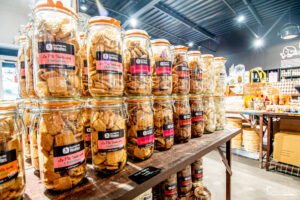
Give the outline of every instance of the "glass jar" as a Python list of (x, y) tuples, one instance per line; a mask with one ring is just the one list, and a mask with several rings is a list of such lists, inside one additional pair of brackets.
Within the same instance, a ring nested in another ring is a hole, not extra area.
[(37, 138), (38, 128), (39, 116), (39, 112), (37, 107), (32, 107), (30, 113), (30, 122), (31, 120), (29, 132), (30, 140), (31, 163), (35, 170), (39, 172), (39, 158), (38, 145)]
[(215, 84), (214, 95), (217, 96), (222, 96), (225, 94), (226, 88), (226, 65), (225, 67), (226, 59), (223, 57), (215, 57), (213, 63), (215, 76)]
[(162, 199), (163, 200), (177, 200), (178, 198), (177, 181), (177, 174), (172, 174), (169, 178), (161, 183)]
[(201, 158), (199, 159), (198, 159), (194, 162), (193, 162), (191, 166), (192, 172), (192, 182), (194, 194), (197, 198), (198, 194), (201, 194), (203, 190), (203, 159)]
[(201, 57), (201, 52), (199, 51), (188, 51), (187, 56), (188, 54), (188, 65), (190, 69), (191, 76), (190, 83), (190, 93), (193, 94), (202, 94), (203, 90), (202, 71), (200, 63)]
[(154, 71), (152, 79), (152, 94), (157, 95), (168, 95), (172, 94), (172, 56), (170, 48), (170, 44), (168, 40), (162, 39), (157, 39), (155, 40), (151, 40), (152, 49), (154, 60), (155, 66), (153, 70)]
[(85, 34), (84, 33), (80, 33), (80, 52), (79, 50), (80, 56), (80, 61), (82, 72), (82, 92), (82, 97), (91, 97), (91, 95), (89, 91), (88, 82), (88, 71), (87, 54), (87, 48), (86, 39), (87, 39)]
[(146, 32), (142, 30), (134, 29), (126, 31), (124, 41), (124, 62), (125, 72), (124, 76), (125, 82), (125, 93), (128, 95), (150, 95), (152, 91), (152, 66), (150, 60), (152, 53), (150, 45), (150, 38)]
[(201, 57), (200, 63), (202, 71), (203, 90), (202, 94), (207, 95), (213, 95), (215, 87), (215, 81), (214, 76), (215, 78), (214, 68), (212, 64), (213, 60), (213, 55), (209, 54), (202, 54)]
[(216, 111), (214, 103), (214, 99), (213, 97), (209, 97), (205, 96), (204, 98), (203, 96), (204, 114), (204, 125), (205, 133), (213, 133), (215, 131), (216, 127)]
[(27, 32), (27, 38), (25, 46), (25, 64), (26, 86), (26, 90), (29, 97), (33, 98), (37, 97), (34, 88), (33, 65), (33, 59), (32, 44), (32, 40), (33, 30), (32, 23), (29, 23), (26, 28)]
[(214, 97), (215, 110), (216, 116), (216, 130), (224, 130), (225, 128), (226, 120), (226, 116), (225, 101), (224, 97)]
[(202, 97), (198, 95), (190, 95), (190, 103), (192, 119), (191, 131), (192, 137), (200, 137), (203, 135), (204, 131), (204, 122), (203, 113), (204, 109), (203, 106)]
[(24, 130), (25, 134), (23, 138), (24, 152), (24, 156), (26, 160), (26, 161), (30, 162), (31, 155), (30, 150), (30, 139), (29, 134), (30, 122), (30, 113), (31, 101), (29, 100), (21, 100), (19, 103), (19, 113), (23, 121), (24, 125)]
[(211, 200), (211, 192), (205, 187), (203, 187), (203, 189), (198, 191), (198, 193), (195, 193), (195, 198), (198, 200), (198, 199), (203, 200)]
[(58, 100), (44, 101), (40, 102), (40, 117), (38, 125), (38, 144), (39, 156), (40, 174), (42, 182), (46, 189), (57, 191), (63, 191), (74, 187), (82, 181), (86, 173), (86, 164), (84, 142), (83, 123), (81, 113), (81, 102), (73, 100), (61, 99), (63, 100)]
[(28, 96), (26, 89), (26, 82), (25, 65), (26, 65), (25, 58), (25, 51), (26, 37), (24, 36), (20, 36), (19, 40), (18, 38), (19, 45), (17, 61), (17, 74), (18, 84), (19, 96), (22, 98), (27, 98)]
[(24, 191), (25, 183), (25, 176), (23, 156), (22, 149), (22, 139), (24, 127), (21, 127), (22, 124), (21, 119), (17, 114), (16, 105), (14, 102), (5, 101), (1, 101), (0, 104), (0, 159), (0, 198), (2, 200), (21, 199)]
[(178, 181), (178, 190), (179, 198), (183, 198), (189, 200), (191, 198), (192, 194), (192, 178), (191, 169), (191, 165), (187, 165), (184, 169), (177, 173)]
[(34, 65), (34, 88), (38, 97), (43, 98), (74, 97), (78, 97), (81, 95), (82, 85), (80, 58), (79, 48), (80, 49), (78, 40), (77, 31), (78, 18), (77, 14), (68, 8), (63, 6), (60, 1), (55, 2), (51, 1), (46, 1), (48, 2), (38, 4), (34, 9), (33, 57)]
[(91, 101), (92, 100), (86, 99), (88, 100), (83, 100), (84, 104), (84, 105), (82, 108), (82, 117), (84, 129), (83, 129), (85, 137), (85, 145), (86, 157), (88, 162), (91, 161), (92, 157), (91, 139), (91, 124), (92, 110), (90, 105)]
[(173, 94), (188, 94), (190, 91), (190, 70), (188, 64), (187, 53), (188, 47), (179, 45), (174, 47), (173, 66), (172, 74), (173, 84)]
[(88, 23), (89, 24), (88, 29), (87, 49), (88, 63), (89, 91), (93, 97), (101, 96), (122, 96), (124, 88), (123, 77), (122, 54), (122, 42), (120, 22), (114, 18), (101, 16), (102, 17), (97, 16), (90, 19)]
[(154, 137), (153, 130), (154, 126), (153, 117), (152, 101), (150, 97), (128, 97), (127, 101), (127, 111), (128, 115), (127, 126), (127, 148), (128, 156), (133, 159), (140, 160), (145, 160), (151, 157), (153, 153), (154, 149)]
[(125, 123), (126, 119), (125, 115), (124, 102), (122, 98), (109, 98), (98, 100), (96, 99), (91, 102), (92, 108), (91, 126), (92, 134), (92, 160), (93, 166), (95, 170), (104, 174), (111, 174), (116, 173), (122, 170), (126, 164), (127, 159), (126, 148), (125, 150), (126, 142), (126, 130)]
[(174, 116), (175, 136), (175, 141), (178, 143), (182, 143), (187, 142), (190, 140), (191, 136), (191, 112), (189, 103), (189, 99), (187, 95), (181, 95), (183, 96), (178, 95), (174, 95), (173, 97), (174, 101)]
[(169, 149), (173, 146), (174, 142), (174, 133), (173, 112), (173, 104), (172, 97), (168, 96), (164, 96), (158, 97), (158, 96), (154, 98), (154, 103), (153, 107), (154, 113), (154, 125), (155, 145), (155, 149), (161, 150), (165, 150)]

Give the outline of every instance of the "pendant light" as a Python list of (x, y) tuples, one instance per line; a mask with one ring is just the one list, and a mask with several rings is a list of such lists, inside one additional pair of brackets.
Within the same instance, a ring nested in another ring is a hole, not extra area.
[(289, 23), (285, 24), (280, 30), (279, 34), (280, 38), (285, 40), (297, 38), (300, 34), (300, 29), (299, 25), (292, 23), (291, 22), (291, 13), (290, 11), (289, 19)]

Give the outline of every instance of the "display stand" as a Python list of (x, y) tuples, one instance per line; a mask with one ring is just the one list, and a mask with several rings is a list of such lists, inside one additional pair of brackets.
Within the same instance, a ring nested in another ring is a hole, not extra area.
[[(160, 152), (155, 152), (151, 158), (145, 161), (136, 163), (130, 161), (125, 168), (120, 173), (107, 177), (103, 177), (97, 176), (91, 165), (88, 164), (87, 177), (82, 184), (71, 190), (59, 194), (48, 191), (45, 191), (41, 182), (34, 174), (34, 169), (30, 168), (26, 170), (26, 187), (24, 200), (35, 199), (43, 200), (46, 199), (71, 199), (75, 200), (80, 199), (99, 199), (103, 200), (122, 199), (132, 199), (142, 193), (153, 187), (169, 177), (171, 175), (181, 170), (186, 166), (192, 163), (197, 159), (214, 150), (226, 143), (226, 159), (223, 155), (223, 161), (226, 167), (226, 200), (231, 200), (231, 172), (230, 168), (231, 162), (231, 149), (230, 140), (242, 131), (237, 128), (226, 127), (226, 129), (222, 131), (216, 131), (215, 133), (204, 135), (199, 138), (192, 139), (187, 143), (175, 145), (171, 150)], [(140, 184), (133, 182), (128, 176), (148, 166), (153, 166), (161, 169), (161, 172), (157, 175)]]
[[(284, 166), (276, 162), (271, 161), (272, 143), (272, 139), (274, 134), (273, 129), (273, 120), (274, 118), (289, 119), (296, 119), (294, 118), (300, 119), (300, 114), (279, 113), (267, 112), (265, 112), (264, 114), (268, 119), (267, 139), (267, 143), (266, 162), (266, 170), (269, 171), (270, 167), (270, 163), (273, 163), (276, 168), (281, 168), (279, 167)], [(293, 170), (294, 172), (294, 168), (292, 168)], [(284, 168), (286, 168), (285, 165)], [(299, 170), (298, 168), (297, 170)]]
[[(226, 114), (239, 114), (242, 118), (242, 119), (247, 121), (251, 126), (251, 128), (254, 128), (259, 135), (259, 168), (263, 168), (263, 145), (264, 129), (264, 125), (266, 125), (266, 123), (264, 123), (264, 111), (256, 111), (248, 110), (246, 111), (226, 111)], [(256, 116), (260, 119), (258, 121), (256, 120), (254, 116)], [(259, 128), (257, 128), (257, 123), (259, 126)], [(244, 116), (246, 115), (250, 116), (248, 117)]]

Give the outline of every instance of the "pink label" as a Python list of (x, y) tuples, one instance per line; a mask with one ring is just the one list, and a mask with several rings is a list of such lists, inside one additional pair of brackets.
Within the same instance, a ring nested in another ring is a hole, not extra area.
[(120, 138), (107, 140), (98, 140), (98, 149), (100, 150), (104, 150), (108, 151), (114, 149), (120, 149), (124, 148), (125, 140), (125, 138), (124, 137)]
[(172, 68), (170, 67), (156, 67), (156, 74), (159, 75), (171, 75), (172, 73)]
[(22, 78), (25, 78), (25, 69), (20, 69), (20, 74)]
[(171, 129), (167, 130), (163, 130), (163, 137), (167, 137), (174, 136), (174, 129)]
[(84, 161), (85, 159), (85, 154), (84, 150), (82, 150), (73, 154), (71, 154), (64, 156), (57, 157), (53, 157), (54, 167), (55, 168), (63, 168), (74, 165), (78, 163), (80, 163)]
[(141, 74), (150, 75), (150, 66), (142, 65), (133, 65), (132, 67), (131, 65), (130, 71), (131, 69), (131, 74)]
[(88, 73), (88, 69), (86, 65), (83, 70), (83, 75), (86, 75), (87, 77)]
[(116, 72), (122, 73), (122, 63), (117, 62), (108, 60), (97, 60), (96, 63), (96, 69), (97, 71), (101, 71)]
[(154, 141), (154, 135), (152, 134), (153, 135), (149, 135), (144, 137), (140, 137), (137, 139), (137, 143), (139, 146), (142, 145), (152, 144)]
[(45, 52), (43, 53), (39, 53), (38, 55), (38, 59), (39, 65), (62, 65), (75, 66), (75, 56), (70, 54), (61, 53), (49, 52)]
[(187, 71), (178, 71), (177, 74), (179, 78), (189, 78), (190, 77), (190, 73)]
[(90, 133), (86, 133), (85, 136), (85, 141), (91, 141), (91, 134)]

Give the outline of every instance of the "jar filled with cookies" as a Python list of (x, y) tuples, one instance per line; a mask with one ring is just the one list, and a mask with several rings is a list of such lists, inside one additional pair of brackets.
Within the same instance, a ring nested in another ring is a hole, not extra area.
[(88, 23), (87, 53), (88, 59), (88, 73), (89, 81), (88, 86), (90, 94), (95, 97), (104, 96), (122, 96), (124, 88), (123, 78), (122, 51), (122, 42), (120, 22), (114, 18), (101, 16), (97, 16), (90, 19)]
[(82, 112), (83, 128), (84, 133), (85, 137), (85, 148), (87, 161), (90, 162), (92, 157), (91, 140), (91, 123), (92, 109), (90, 103), (91, 105), (91, 99), (84, 99), (83, 102)]
[(28, 96), (26, 88), (26, 82), (25, 65), (26, 65), (25, 58), (25, 45), (27, 41), (25, 40), (27, 40), (26, 36), (20, 36), (18, 40), (19, 44), (18, 54), (17, 61), (17, 72), (18, 86), (19, 96), (22, 98), (27, 98)]
[(127, 148), (128, 156), (136, 160), (145, 160), (151, 157), (153, 153), (154, 149), (154, 135), (153, 130), (154, 126), (152, 102), (152, 97), (128, 97), (126, 101), (127, 103), (127, 111), (128, 115), (127, 126)]
[(165, 150), (169, 149), (173, 146), (174, 142), (174, 133), (173, 112), (173, 101), (171, 96), (155, 96), (154, 99), (153, 109), (154, 111), (154, 125), (155, 145), (155, 149), (161, 150)]
[(143, 30), (133, 29), (134, 30), (129, 30), (125, 32), (124, 45), (124, 63), (125, 71), (124, 75), (125, 83), (125, 93), (128, 95), (150, 95), (152, 92), (152, 65), (151, 60), (152, 52), (151, 47), (150, 38), (147, 32)]
[(37, 139), (37, 135), (39, 118), (39, 111), (37, 106), (32, 106), (30, 112), (30, 126), (29, 133), (30, 141), (31, 163), (35, 171), (39, 172), (39, 156)]
[(192, 123), (191, 127), (192, 137), (200, 137), (203, 135), (204, 131), (204, 112), (203, 114), (204, 109), (202, 99), (202, 97), (198, 95), (190, 95), (190, 100), (191, 114), (192, 120), (191, 118)]
[(215, 131), (216, 127), (216, 111), (214, 103), (214, 98), (212, 97), (205, 96), (204, 98), (203, 96), (204, 114), (204, 129), (205, 133), (213, 133)]
[(63, 191), (74, 187), (82, 181), (86, 173), (86, 160), (84, 142), (85, 137), (83, 131), (83, 123), (81, 113), (81, 102), (73, 100), (62, 99), (62, 100), (41, 101), (39, 104), (40, 110), (40, 118), (38, 124), (38, 141), (40, 175), (42, 182), (46, 189), (49, 189), (55, 191)]
[(202, 71), (202, 75), (203, 87), (202, 94), (207, 95), (213, 95), (215, 87), (215, 77), (214, 68), (212, 64), (213, 60), (213, 55), (209, 54), (202, 54), (201, 57), (200, 63)]
[(33, 65), (33, 58), (32, 45), (33, 27), (32, 23), (28, 23), (26, 27), (27, 34), (26, 35), (27, 38), (25, 46), (25, 63), (26, 67), (25, 67), (26, 85), (26, 89), (28, 96), (32, 98), (36, 98), (37, 96), (34, 89), (34, 83), (33, 70), (34, 72)]
[(177, 173), (177, 175), (178, 181), (177, 179), (178, 185), (178, 191), (179, 197), (180, 199), (184, 199), (188, 200), (191, 198), (192, 194), (192, 180), (191, 165), (187, 165), (184, 169)]
[(111, 174), (116, 173), (122, 170), (126, 164), (127, 159), (127, 155), (125, 147), (126, 145), (126, 129), (125, 124), (126, 118), (124, 104), (124, 100), (121, 98), (109, 98), (105, 99), (96, 99), (91, 102), (92, 110), (91, 122), (92, 139), (91, 137), (92, 145), (92, 161), (94, 169), (98, 172), (105, 174)]
[(172, 174), (169, 178), (161, 183), (161, 192), (162, 200), (177, 200), (178, 198), (177, 181), (177, 174)]
[(191, 111), (189, 101), (189, 97), (186, 95), (173, 95), (174, 105), (174, 123), (175, 137), (175, 141), (178, 143), (182, 143), (187, 142), (190, 140), (191, 136)]
[(80, 61), (82, 72), (82, 82), (83, 86), (82, 91), (82, 97), (91, 97), (91, 95), (89, 91), (88, 82), (88, 71), (87, 54), (87, 49), (86, 34), (84, 33), (80, 33)]
[(214, 95), (217, 96), (222, 96), (225, 94), (226, 88), (226, 65), (225, 67), (226, 59), (223, 57), (215, 57), (213, 62), (215, 77), (215, 84)]
[(214, 97), (215, 110), (216, 114), (216, 130), (223, 130), (225, 129), (226, 119), (225, 101), (225, 98), (223, 97)]
[(191, 166), (192, 172), (192, 182), (194, 193), (194, 194), (197, 198), (197, 194), (201, 193), (203, 189), (203, 160), (204, 159), (200, 158), (193, 162)]
[(34, 84), (35, 91), (38, 97), (43, 98), (63, 98), (78, 97), (81, 95), (82, 85), (82, 78), (81, 76), (82, 72), (80, 62), (80, 55), (79, 51), (80, 47), (77, 32), (78, 17), (76, 13), (63, 5), (60, 1), (53, 2), (52, 0), (49, 0), (44, 3), (38, 3), (34, 9), (34, 31), (33, 38)]
[(154, 39), (156, 40), (151, 40), (151, 43), (155, 66), (153, 70), (152, 85), (152, 94), (157, 95), (168, 95), (172, 94), (172, 56), (170, 48), (170, 44), (168, 40), (162, 39)]
[(188, 94), (190, 91), (190, 70), (188, 64), (187, 53), (188, 47), (180, 45), (174, 47), (174, 51), (172, 71), (173, 85), (173, 94)]
[(25, 176), (23, 155), (22, 146), (22, 138), (24, 134), (24, 127), (20, 127), (23, 123), (20, 117), (18, 117), (16, 105), (14, 102), (6, 101), (0, 101), (0, 128), (1, 132), (0, 137), (0, 165), (1, 169), (0, 180), (0, 199), (3, 200), (21, 199), (24, 192), (25, 184)]
[(203, 90), (202, 71), (200, 63), (201, 57), (201, 52), (199, 51), (188, 51), (187, 56), (188, 54), (188, 65), (190, 69), (191, 78), (190, 81), (190, 93), (193, 94), (202, 94)]

